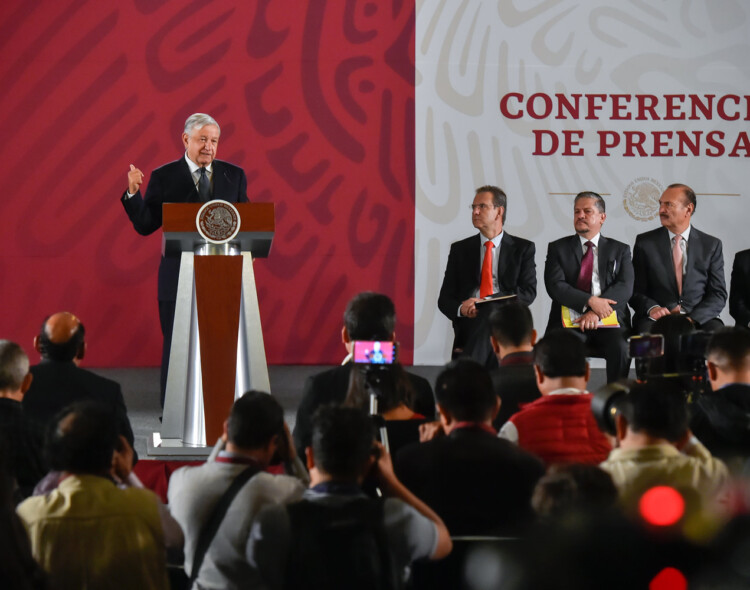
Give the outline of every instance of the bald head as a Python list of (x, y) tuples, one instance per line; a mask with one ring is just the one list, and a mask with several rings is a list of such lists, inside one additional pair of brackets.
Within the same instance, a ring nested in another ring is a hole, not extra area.
[(83, 358), (84, 348), (84, 337), (85, 333), (84, 326), (76, 316), (69, 312), (58, 312), (46, 318), (41, 328), (39, 336), (35, 340), (35, 347), (43, 358), (60, 361), (71, 361)]

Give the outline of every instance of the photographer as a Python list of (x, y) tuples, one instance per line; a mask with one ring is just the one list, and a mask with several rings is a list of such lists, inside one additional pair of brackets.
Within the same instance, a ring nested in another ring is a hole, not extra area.
[[(258, 568), (265, 583), (272, 588), (402, 588), (404, 570), (413, 560), (421, 558), (439, 559), (451, 552), (452, 544), (449, 533), (440, 517), (406, 488), (395, 476), (390, 456), (373, 438), (374, 432), (370, 416), (357, 409), (330, 405), (319, 408), (313, 419), (312, 445), (305, 450), (311, 477), (311, 486), (301, 501), (285, 506), (275, 506), (263, 510), (253, 524), (249, 557)], [(386, 498), (372, 499), (364, 495), (360, 486), (368, 472), (375, 477)]]
[(697, 491), (706, 499), (714, 497), (728, 478), (728, 471), (723, 462), (711, 456), (709, 452), (692, 434), (688, 428), (688, 411), (686, 397), (678, 382), (668, 380), (633, 385), (628, 393), (620, 395), (615, 403), (616, 410), (615, 425), (617, 444), (601, 467), (610, 473), (619, 491), (622, 503), (629, 508), (636, 508), (641, 495), (653, 486), (664, 485)]
[[(263, 506), (299, 500), (305, 488), (306, 470), (296, 456), (289, 432), (283, 421), (283, 410), (277, 400), (267, 393), (250, 390), (235, 402), (225, 423), (220, 450), (215, 459), (197, 467), (184, 467), (174, 472), (170, 480), (168, 494), (170, 510), (183, 529), (185, 536), (185, 570), (188, 575), (195, 569), (196, 582), (200, 587), (223, 588), (256, 587), (260, 584), (256, 569), (247, 561), (246, 552), (250, 523)], [(244, 476), (249, 478), (229, 501), (229, 508), (223, 518), (218, 518), (214, 511), (234, 482)], [(270, 474), (264, 471), (277, 456), (288, 465), (297, 477)], [(195, 563), (201, 561), (198, 548), (208, 542), (202, 568)], [(217, 526), (212, 538), (204, 533), (211, 521)]]
[(750, 455), (750, 332), (743, 328), (726, 328), (713, 334), (706, 351), (708, 377), (712, 391), (700, 396), (693, 408), (693, 419), (691, 425), (696, 435), (712, 453), (728, 462), (730, 468), (738, 468)]
[[(348, 303), (344, 314), (341, 338), (348, 354), (343, 364), (312, 376), (306, 380), (301, 400), (297, 410), (295, 426), (293, 434), (297, 452), (300, 456), (311, 443), (312, 427), (311, 419), (316, 410), (323, 405), (343, 403), (350, 387), (351, 375), (354, 363), (350, 362), (355, 341), (368, 341), (395, 342), (396, 311), (393, 302), (388, 296), (372, 292), (362, 292), (353, 297)], [(414, 393), (414, 411), (430, 419), (435, 416), (435, 406), (431, 385), (422, 377), (403, 371), (404, 375)]]
[(407, 373), (400, 364), (360, 364), (356, 363), (350, 374), (350, 385), (344, 405), (372, 412), (371, 403), (371, 395), (377, 398), (377, 413), (382, 419), (379, 423), (386, 428), (389, 452), (393, 455), (405, 445), (419, 441), (419, 427), (426, 422), (425, 416), (414, 411), (414, 391)]

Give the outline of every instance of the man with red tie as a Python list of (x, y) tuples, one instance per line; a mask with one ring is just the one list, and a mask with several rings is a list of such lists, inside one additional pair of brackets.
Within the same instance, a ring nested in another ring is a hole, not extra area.
[[(633, 269), (629, 245), (601, 235), (601, 228), (606, 218), (606, 207), (603, 198), (595, 192), (586, 191), (578, 194), (574, 200), (574, 226), (576, 234), (551, 242), (548, 247), (544, 276), (546, 289), (552, 301), (547, 331), (563, 328), (562, 305), (571, 310), (576, 325), (575, 332), (585, 341), (588, 356), (604, 356), (607, 366), (607, 381), (611, 382), (627, 376), (630, 364), (626, 341), (630, 327), (630, 315), (627, 304), (633, 292)], [(620, 327), (603, 327), (600, 321), (611, 315), (614, 310)]]
[(691, 221), (697, 206), (696, 194), (685, 184), (672, 184), (662, 194), (659, 201), (659, 214), (662, 227), (637, 236), (633, 251), (633, 263), (635, 275), (633, 295), (630, 303), (635, 312), (634, 326), (638, 332), (648, 332), (653, 321), (670, 313), (686, 315), (700, 330), (713, 331), (722, 327), (723, 323), (718, 317), (726, 304), (727, 294), (725, 283), (722, 241), (691, 226)]
[(481, 298), (491, 295), (517, 295), (519, 301), (527, 305), (532, 303), (536, 295), (535, 247), (533, 242), (510, 235), (504, 231), (507, 207), (507, 196), (500, 188), (493, 186), (482, 186), (476, 190), (471, 208), (473, 225), (480, 233), (452, 244), (438, 301), (439, 310), (453, 323), (454, 335), (452, 357), (469, 356), (481, 363), (490, 366), (497, 365), (489, 340), (490, 331), (487, 322), (477, 318), (478, 313), (476, 302)]

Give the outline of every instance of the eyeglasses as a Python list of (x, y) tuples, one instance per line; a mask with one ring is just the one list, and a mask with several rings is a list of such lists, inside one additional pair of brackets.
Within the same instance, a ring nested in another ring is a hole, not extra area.
[(474, 209), (480, 209), (480, 211), (484, 212), (485, 210), (497, 208), (493, 205), (489, 205), (482, 203), (478, 203), (480, 204), (472, 204), (471, 203), (470, 208), (473, 212)]

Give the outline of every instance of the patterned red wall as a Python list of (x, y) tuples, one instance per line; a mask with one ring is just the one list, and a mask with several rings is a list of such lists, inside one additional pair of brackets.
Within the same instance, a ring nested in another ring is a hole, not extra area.
[(126, 185), (126, 171), (132, 162), (145, 172), (183, 155), (180, 136), (185, 117), (196, 110), (212, 114), (223, 126), (219, 157), (245, 167), (250, 201), (274, 201), (278, 226), (270, 258), (255, 262), (268, 359), (274, 364), (335, 363), (343, 356), (339, 333), (343, 309), (349, 297), (365, 288), (385, 292), (396, 301), (404, 362), (411, 362), (413, 343), (414, 178), (414, 1), (408, 0), (221, 1), (139, 0), (112, 3), (96, 0), (6, 0), (0, 25), (1, 75), (0, 114), (7, 135), (0, 144), (4, 189), (0, 202), (5, 238), (0, 254), (3, 312), (0, 318), (0, 337), (15, 339), (28, 348), (44, 316), (65, 308), (78, 314), (87, 326), (90, 366), (158, 365), (160, 345), (156, 300), (156, 273), (162, 236), (140, 237), (133, 230), (118, 200)]

